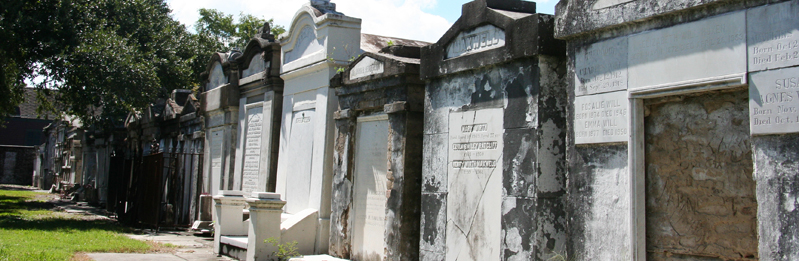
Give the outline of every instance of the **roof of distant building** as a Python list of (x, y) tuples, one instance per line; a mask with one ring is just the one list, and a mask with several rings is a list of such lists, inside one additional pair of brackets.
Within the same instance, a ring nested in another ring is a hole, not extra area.
[(36, 111), (39, 105), (37, 98), (37, 92), (35, 88), (30, 87), (26, 87), (24, 90), (24, 99), (22, 103), (18, 105), (18, 114), (13, 116), (22, 118), (33, 119), (55, 119), (55, 115), (49, 112), (44, 115), (39, 116)]

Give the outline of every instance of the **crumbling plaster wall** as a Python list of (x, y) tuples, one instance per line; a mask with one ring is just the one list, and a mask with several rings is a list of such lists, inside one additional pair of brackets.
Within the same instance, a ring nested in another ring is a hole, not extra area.
[(738, 260), (757, 257), (757, 204), (755, 196), (755, 182), (752, 176), (752, 152), (750, 143), (748, 103), (749, 98), (747, 89), (738, 89), (733, 92), (713, 92), (695, 96), (679, 96), (649, 100), (645, 103), (651, 114), (646, 119), (646, 212), (647, 260), (670, 260), (671, 256), (688, 258), (709, 257)]
[(504, 117), (502, 198), (501, 231), (500, 260), (546, 260), (555, 254), (564, 252), (566, 240), (565, 188), (566, 182), (565, 140), (566, 134), (565, 108), (566, 104), (565, 61), (560, 58), (540, 56), (486, 67), (434, 79), (428, 83), (425, 105), (424, 150), (422, 196), (422, 208), (420, 256), (422, 260), (444, 260), (446, 256), (447, 199), (449, 118), (450, 112), (498, 108), (504, 109)]

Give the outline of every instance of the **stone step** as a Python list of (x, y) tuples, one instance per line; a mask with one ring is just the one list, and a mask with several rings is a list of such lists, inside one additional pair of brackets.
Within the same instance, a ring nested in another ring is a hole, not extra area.
[(221, 247), (220, 254), (228, 256), (235, 258), (239, 260), (246, 260), (247, 253), (248, 237), (246, 236), (220, 236), (220, 243)]

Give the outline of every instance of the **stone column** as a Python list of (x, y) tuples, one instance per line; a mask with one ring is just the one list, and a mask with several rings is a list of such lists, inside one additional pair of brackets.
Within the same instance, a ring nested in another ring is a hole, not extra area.
[(220, 253), (220, 242), (221, 236), (242, 236), (247, 235), (247, 227), (243, 227), (243, 210), (246, 205), (245, 199), (240, 191), (220, 191), (220, 194), (214, 196), (214, 235), (214, 253)]
[(281, 234), (281, 220), (282, 208), (287, 202), (280, 200), (280, 194), (263, 192), (252, 192), (252, 198), (247, 198), (246, 201), (249, 206), (250, 212), (250, 222), (248, 234), (248, 247), (246, 260), (250, 261), (255, 260), (269, 260), (273, 252), (277, 251), (277, 247), (270, 243), (265, 242), (266, 239), (273, 238), (280, 242)]

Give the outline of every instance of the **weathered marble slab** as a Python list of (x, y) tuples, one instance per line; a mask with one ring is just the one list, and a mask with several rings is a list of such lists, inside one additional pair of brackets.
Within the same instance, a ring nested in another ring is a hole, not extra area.
[(628, 44), (627, 37), (620, 37), (622, 38), (613, 39), (592, 44), (576, 51), (575, 64), (575, 95), (580, 96), (592, 94), (609, 92), (627, 89), (628, 79), (627, 71), (628, 61)]
[(750, 76), (750, 129), (752, 135), (765, 134), (779, 134), (799, 132), (799, 68), (793, 67), (776, 70), (753, 73)]
[(470, 111), (449, 113), (449, 138), (448, 147), (449, 151), (447, 209), (447, 251), (446, 260), (498, 260), (500, 256), (501, 233), (502, 165), (504, 109), (495, 108)]
[(446, 48), (447, 53), (445, 59), (448, 59), (499, 48), (505, 46), (505, 32), (501, 29), (492, 25), (484, 25), (469, 31), (462, 31)]
[(358, 257), (362, 260), (383, 260), (385, 255), (386, 208), (387, 196), (389, 192), (387, 188), (388, 150), (388, 119), (386, 114), (375, 117), (363, 117), (358, 119), (355, 147), (355, 163), (353, 205), (353, 235), (352, 248), (353, 256)]
[(311, 191), (311, 168), (313, 160), (314, 132), (314, 124), (313, 119), (315, 112), (315, 108), (302, 111), (297, 111), (293, 112), (288, 144), (289, 144), (288, 155), (284, 156), (291, 160), (291, 163), (287, 165), (287, 171), (286, 182), (287, 186), (286, 193), (286, 201), (285, 210), (289, 213), (297, 213), (309, 207)]
[(627, 142), (629, 138), (629, 105), (627, 92), (622, 91), (610, 93), (576, 97), (574, 105), (575, 109), (574, 122), (575, 140), (575, 144), (607, 143), (614, 142)]
[(353, 80), (364, 77), (373, 75), (380, 74), (384, 72), (384, 63), (377, 60), (373, 58), (367, 56), (360, 60), (350, 71), (349, 79)]
[(747, 39), (749, 59), (749, 70), (751, 72), (785, 67), (799, 65), (799, 1), (792, 1), (782, 3), (764, 6), (747, 10), (747, 28), (748, 32)]
[(210, 142), (211, 174), (211, 191), (212, 195), (217, 195), (220, 188), (222, 178), (223, 160), (223, 152), (224, 140), (223, 138), (224, 134), (224, 130), (219, 130), (211, 133)]
[(260, 172), (261, 151), (263, 124), (263, 107), (255, 107), (247, 110), (246, 131), (244, 138), (244, 145), (245, 149), (243, 157), (242, 178), (242, 190), (247, 196), (253, 192), (263, 191), (266, 187), (260, 184)]
[(715, 79), (735, 75), (744, 75), (746, 71), (746, 19), (744, 11), (718, 16), (698, 21), (647, 32), (629, 37), (629, 55), (628, 59), (629, 89), (634, 90), (658, 89), (664, 86), (688, 85), (694, 83), (711, 82)]

